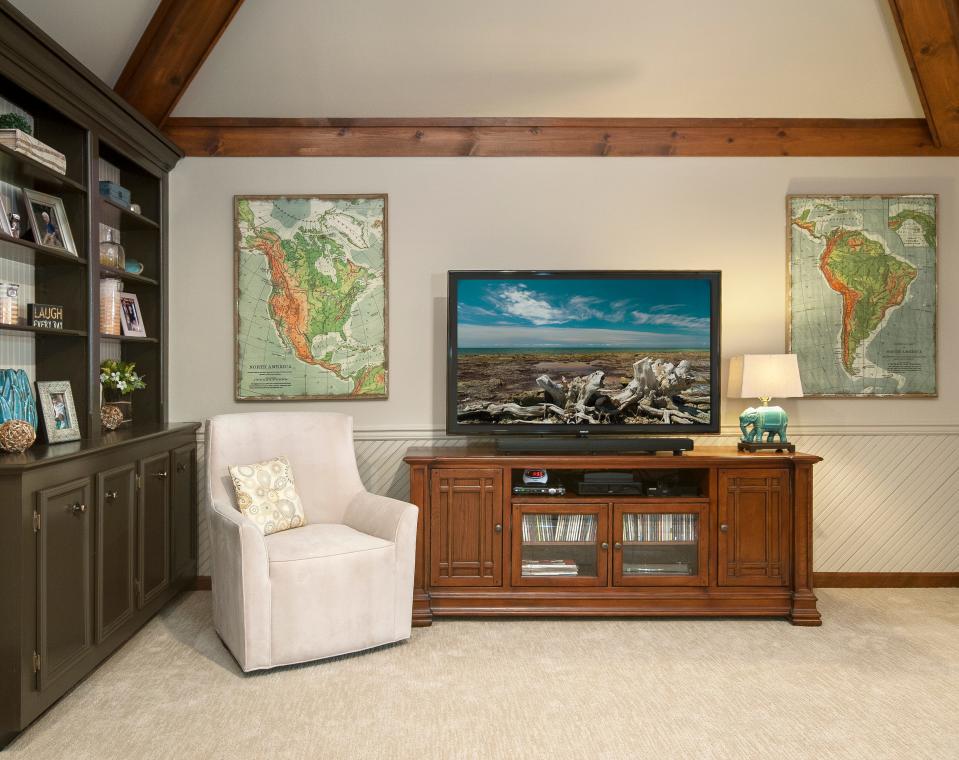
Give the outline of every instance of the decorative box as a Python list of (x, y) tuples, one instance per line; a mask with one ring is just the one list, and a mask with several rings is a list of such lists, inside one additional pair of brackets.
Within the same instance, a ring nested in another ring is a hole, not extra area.
[(66, 160), (64, 155), (32, 136), (18, 129), (0, 129), (0, 144), (16, 152), (24, 155), (44, 165), (60, 174), (66, 174)]
[(99, 194), (128, 208), (131, 203), (131, 194), (129, 190), (116, 183), (109, 181), (99, 181)]

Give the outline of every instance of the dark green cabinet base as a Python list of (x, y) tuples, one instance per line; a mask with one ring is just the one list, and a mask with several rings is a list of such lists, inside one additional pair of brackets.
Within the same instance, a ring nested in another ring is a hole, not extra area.
[(182, 589), (193, 587), (197, 562), (197, 517), (196, 424), (153, 426), (108, 434), (98, 441), (46, 447), (21, 456), (0, 456), (0, 749), (128, 639)]

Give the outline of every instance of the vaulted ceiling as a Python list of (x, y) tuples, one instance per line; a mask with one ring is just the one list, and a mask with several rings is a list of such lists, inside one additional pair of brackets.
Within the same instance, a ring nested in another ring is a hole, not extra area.
[(77, 30), (64, 0), (12, 0), (16, 6), (195, 155), (933, 155), (959, 152), (959, 0), (633, 0), (484, 0), (353, 0), (335, 3), (300, 0), (85, 0), (94, 21)]
[[(335, 3), (312, 0), (246, 0), (176, 107), (174, 116), (341, 117), (517, 116), (592, 117), (806, 117), (873, 118), (923, 116), (886, 0), (725, 0), (716, 3), (699, 0), (553, 0), (544, 3), (531, 0), (353, 0)], [(77, 30), (64, 0), (14, 0), (15, 4), (110, 85), (114, 84), (157, 6), (159, 0), (84, 0), (94, 21)]]

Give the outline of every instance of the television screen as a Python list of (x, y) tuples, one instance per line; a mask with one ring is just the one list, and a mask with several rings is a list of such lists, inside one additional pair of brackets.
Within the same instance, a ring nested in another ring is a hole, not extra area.
[(606, 432), (638, 433), (717, 432), (719, 428), (719, 272), (558, 271), (554, 272), (450, 272), (447, 430), (452, 433), (570, 433), (600, 428)]

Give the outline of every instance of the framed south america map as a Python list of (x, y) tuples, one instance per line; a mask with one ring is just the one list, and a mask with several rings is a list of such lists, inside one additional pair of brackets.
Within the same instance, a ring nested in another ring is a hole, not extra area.
[(235, 396), (237, 400), (338, 400), (385, 399), (388, 393), (387, 267), (387, 195), (342, 195), (234, 196), (235, 251)]
[(797, 354), (805, 395), (809, 396), (856, 398), (895, 397), (933, 397), (937, 395), (937, 223), (938, 195), (787, 195), (787, 351)]

